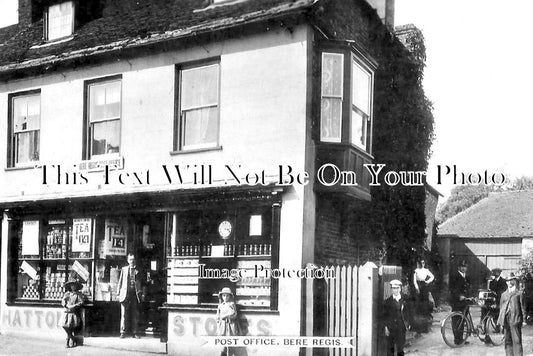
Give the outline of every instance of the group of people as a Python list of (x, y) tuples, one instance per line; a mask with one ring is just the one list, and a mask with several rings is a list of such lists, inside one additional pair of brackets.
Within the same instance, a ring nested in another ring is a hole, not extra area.
[[(120, 338), (125, 338), (129, 331), (134, 338), (140, 338), (139, 325), (140, 306), (145, 297), (145, 290), (141, 273), (137, 266), (134, 254), (129, 253), (126, 258), (129, 265), (122, 267), (118, 283), (118, 294), (121, 307), (120, 332)], [(64, 309), (63, 328), (67, 334), (66, 347), (69, 348), (82, 345), (82, 339), (79, 334), (82, 328), (82, 318), (81, 313), (85, 298), (82, 292), (82, 284), (72, 275), (64, 285), (65, 291), (61, 304)], [(218, 293), (219, 303), (216, 315), (219, 336), (235, 336), (241, 334), (238, 319), (237, 309), (234, 300), (234, 296), (230, 288), (225, 287)], [(226, 348), (222, 351), (222, 355), (234, 354), (230, 348)]]
[[(384, 324), (384, 331), (387, 338), (387, 354), (392, 356), (396, 353), (399, 356), (404, 355), (404, 348), (407, 330), (410, 330), (413, 324), (417, 324), (418, 331), (426, 328), (420, 325), (425, 323), (432, 318), (432, 311), (433, 307), (430, 301), (430, 287), (435, 278), (431, 271), (426, 266), (425, 260), (422, 259), (417, 262), (417, 267), (414, 271), (413, 278), (414, 295), (410, 297), (402, 292), (402, 281), (395, 279), (389, 282), (390, 284), (392, 295), (384, 301), (382, 312), (382, 320)], [(415, 308), (412, 307), (414, 301)], [(412, 322), (417, 319), (417, 323)], [(414, 310), (417, 312), (415, 316)]]
[[(502, 270), (499, 267), (492, 270), (494, 278), (489, 283), (489, 288), (495, 295), (495, 302), (498, 307), (498, 314), (497, 325), (503, 327), (504, 335), (505, 351), (507, 356), (523, 356), (522, 337), (522, 327), (526, 322), (526, 303), (524, 294), (520, 287), (520, 277), (511, 272), (505, 279), (501, 275)], [(450, 275), (450, 286), (452, 311), (457, 311), (466, 312), (468, 309), (468, 296), (470, 292), (470, 278), (466, 275), (468, 267), (466, 261), (460, 261), (457, 271)], [(456, 324), (454, 338), (456, 343), (462, 343), (463, 334), (462, 329), (465, 326)]]
[[(390, 283), (392, 295), (384, 301), (382, 318), (384, 325), (384, 331), (387, 338), (387, 355), (404, 355), (404, 349), (406, 333), (411, 327), (414, 309), (418, 314), (431, 317), (431, 305), (429, 299), (429, 287), (436, 277), (425, 267), (425, 261), (420, 260), (413, 276), (416, 308), (413, 308), (408, 296), (402, 293), (402, 282), (398, 280), (392, 280)], [(511, 272), (505, 279), (501, 274), (502, 270), (498, 268), (492, 269), (493, 277), (489, 284), (489, 289), (494, 293), (498, 316), (497, 323), (504, 331), (505, 352), (507, 356), (523, 356), (522, 339), (522, 327), (526, 321), (526, 297), (521, 289), (527, 290), (527, 277), (524, 281), (524, 287), (520, 288), (520, 277)], [(451, 273), (449, 282), (450, 294), (450, 304), (453, 311), (467, 312), (470, 303), (471, 287), (470, 279), (467, 274), (468, 266), (466, 261), (461, 261), (458, 265), (456, 270)], [(455, 344), (463, 344), (463, 331), (464, 325), (459, 318), (452, 321), (454, 332)], [(533, 278), (529, 278), (533, 283)]]

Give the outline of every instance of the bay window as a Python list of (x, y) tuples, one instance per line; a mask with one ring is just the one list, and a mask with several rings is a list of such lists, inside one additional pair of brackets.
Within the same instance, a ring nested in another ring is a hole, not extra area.
[(174, 143), (174, 150), (188, 150), (212, 148), (218, 146), (219, 119), (219, 75), (220, 69), (219, 63), (210, 63), (191, 67), (187, 66), (178, 69), (178, 75), (179, 87), (177, 128)]
[(9, 118), (8, 167), (14, 167), (28, 165), (39, 161), (40, 141), (40, 123), (41, 119), (40, 96), (40, 91), (30, 91), (32, 92), (18, 93), (9, 96)]
[(366, 152), (370, 152), (373, 87), (373, 72), (371, 67), (363, 60), (348, 50), (343, 49), (338, 51), (326, 51), (321, 53), (320, 114), (320, 141), (335, 143), (349, 143)]

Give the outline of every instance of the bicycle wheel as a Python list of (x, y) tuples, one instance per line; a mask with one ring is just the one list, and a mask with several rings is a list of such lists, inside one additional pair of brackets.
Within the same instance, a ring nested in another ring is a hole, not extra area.
[(441, 323), (441, 333), (444, 341), (448, 346), (453, 348), (461, 346), (465, 343), (467, 338), (470, 333), (470, 328), (466, 316), (460, 312), (451, 312)]
[(491, 315), (486, 318), (485, 327), (486, 337), (489, 337), (490, 340), (493, 345), (498, 346), (503, 344), (504, 340), (503, 327), (497, 325), (497, 320)]

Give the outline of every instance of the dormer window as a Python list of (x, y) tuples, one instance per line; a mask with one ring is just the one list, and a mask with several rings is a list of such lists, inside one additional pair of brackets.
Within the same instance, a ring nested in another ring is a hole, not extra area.
[(49, 41), (60, 39), (72, 35), (74, 28), (74, 2), (70, 1), (49, 6), (45, 14), (45, 38)]

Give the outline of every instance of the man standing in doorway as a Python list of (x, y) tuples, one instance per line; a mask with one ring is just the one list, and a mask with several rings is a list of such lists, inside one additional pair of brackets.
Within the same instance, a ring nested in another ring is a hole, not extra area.
[(119, 301), (121, 305), (120, 338), (124, 338), (128, 329), (130, 329), (134, 338), (140, 338), (138, 328), (140, 309), (140, 305), (144, 298), (142, 278), (142, 275), (137, 268), (135, 257), (132, 253), (127, 255), (128, 266), (122, 268), (118, 283), (119, 291)]

